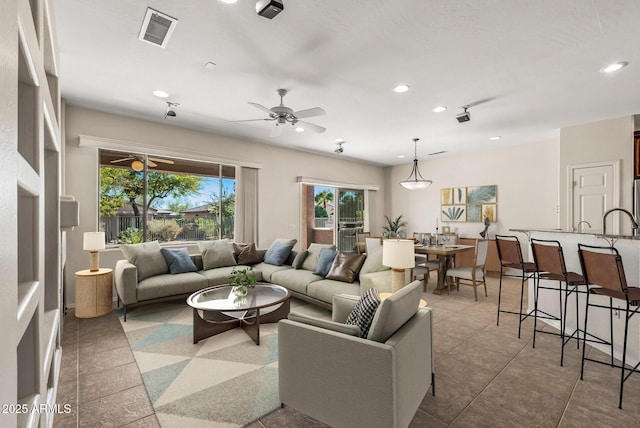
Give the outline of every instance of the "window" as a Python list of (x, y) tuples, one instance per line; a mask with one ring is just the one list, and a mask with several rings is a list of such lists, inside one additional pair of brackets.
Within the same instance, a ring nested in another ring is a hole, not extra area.
[(154, 240), (163, 242), (208, 240), (234, 237), (235, 197), (236, 189), (235, 166), (155, 156), (146, 154), (101, 150), (99, 174), (99, 227), (110, 244), (133, 243)]

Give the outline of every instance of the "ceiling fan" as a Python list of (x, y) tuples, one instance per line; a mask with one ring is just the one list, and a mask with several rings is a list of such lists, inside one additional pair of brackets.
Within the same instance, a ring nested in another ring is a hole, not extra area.
[(324, 133), (326, 128), (307, 122), (299, 120), (303, 118), (325, 115), (326, 113), (322, 108), (318, 107), (297, 111), (283, 105), (283, 97), (287, 94), (287, 90), (278, 88), (277, 92), (280, 97), (280, 105), (270, 109), (258, 103), (249, 102), (249, 104), (267, 113), (270, 117), (262, 119), (254, 119), (234, 121), (233, 122), (269, 121), (275, 121), (276, 126), (272, 129), (271, 136), (276, 137), (281, 135), (283, 128), (281, 125), (290, 124), (295, 126), (296, 124), (301, 125), (304, 129), (308, 129), (318, 133)]
[[(113, 164), (127, 161), (131, 161), (131, 167), (134, 171), (141, 172), (144, 168), (144, 163), (145, 155), (128, 155), (127, 157), (110, 161)], [(173, 160), (159, 158), (153, 157), (146, 157), (147, 161), (147, 165), (150, 167), (158, 167), (157, 163), (174, 164)]]

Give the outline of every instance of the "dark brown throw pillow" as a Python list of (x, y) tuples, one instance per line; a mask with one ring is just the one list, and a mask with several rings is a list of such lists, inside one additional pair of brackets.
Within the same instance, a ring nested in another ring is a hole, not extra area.
[(344, 282), (353, 283), (357, 277), (358, 273), (363, 265), (365, 259), (364, 255), (342, 252), (340, 252), (335, 258), (329, 272), (325, 278)]
[(255, 243), (246, 244), (240, 243), (233, 243), (234, 253), (238, 264), (243, 265), (250, 265), (262, 262), (264, 260), (257, 254), (256, 250)]

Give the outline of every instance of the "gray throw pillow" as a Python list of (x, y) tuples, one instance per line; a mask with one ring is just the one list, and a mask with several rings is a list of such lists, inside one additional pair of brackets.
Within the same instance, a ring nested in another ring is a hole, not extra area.
[(359, 274), (362, 275), (374, 272), (382, 271), (390, 269), (382, 264), (382, 256), (383, 252), (381, 247), (379, 249), (367, 254), (364, 263), (361, 268)]
[(294, 269), (301, 269), (304, 261), (308, 255), (308, 251), (304, 250), (305, 251), (300, 251), (295, 257), (293, 261), (292, 265)]
[(281, 266), (287, 259), (292, 250), (292, 246), (281, 242), (276, 242), (269, 250), (266, 255), (264, 261), (265, 263), (277, 266)]
[(371, 288), (364, 293), (355, 305), (350, 314), (349, 314), (345, 323), (349, 325), (357, 325), (360, 329), (360, 337), (365, 338), (368, 336), (369, 330), (379, 305), (380, 305), (380, 297), (377, 289)]
[(169, 269), (165, 259), (161, 252), (161, 248), (158, 241), (150, 241), (138, 244), (123, 244), (119, 247), (128, 261), (136, 266), (138, 271), (138, 282), (152, 276), (169, 273)]
[(233, 255), (232, 247), (228, 239), (221, 239), (223, 240), (207, 241), (199, 241), (198, 244), (199, 248), (202, 253), (204, 271), (220, 267), (236, 266), (237, 263)]
[(317, 265), (315, 270), (313, 274), (325, 277), (328, 273), (337, 254), (337, 250), (329, 248), (323, 248), (320, 253)]
[(336, 249), (335, 245), (325, 244), (311, 243), (307, 250), (309, 255), (305, 259), (302, 265), (302, 269), (311, 271), (312, 272), (316, 271), (317, 266), (321, 250), (324, 248)]
[(188, 272), (197, 272), (198, 270), (196, 266), (191, 259), (186, 248), (161, 248), (161, 253), (165, 259), (169, 268), (170, 274), (176, 274)]

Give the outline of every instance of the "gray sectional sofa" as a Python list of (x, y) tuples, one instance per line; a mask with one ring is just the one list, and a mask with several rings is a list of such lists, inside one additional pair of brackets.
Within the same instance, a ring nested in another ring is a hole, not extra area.
[[(114, 273), (118, 302), (123, 304), (125, 321), (127, 309), (136, 306), (187, 297), (194, 292), (207, 287), (228, 283), (233, 270), (252, 266), (257, 280), (284, 286), (294, 296), (328, 309), (332, 307), (333, 296), (339, 294), (360, 295), (370, 288), (376, 288), (381, 292), (391, 292), (391, 271), (382, 265), (382, 251), (367, 256), (353, 277), (353, 269), (337, 269), (341, 257), (336, 257), (328, 274), (324, 276), (316, 271), (322, 253), (335, 247), (313, 243), (306, 251), (297, 252), (292, 250), (281, 264), (271, 264), (268, 255), (277, 243), (293, 246), (296, 240), (278, 240), (268, 249), (254, 249), (248, 258), (238, 254), (238, 245), (224, 240), (199, 243), (201, 254), (186, 254), (186, 248), (182, 257), (190, 260), (180, 262), (189, 266), (174, 274), (174, 262), (169, 263), (163, 254), (172, 250), (163, 249), (157, 242), (120, 246), (127, 259), (117, 261)], [(343, 259), (349, 259), (353, 265), (355, 258), (347, 254), (339, 253)], [(244, 263), (248, 260), (255, 263)]]

